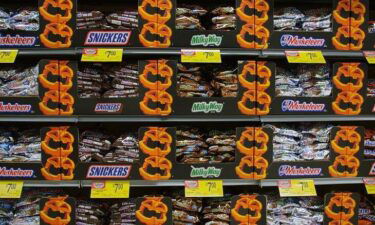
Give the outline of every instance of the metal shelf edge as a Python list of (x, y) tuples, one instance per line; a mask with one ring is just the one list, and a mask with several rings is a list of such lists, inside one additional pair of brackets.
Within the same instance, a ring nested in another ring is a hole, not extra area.
[(81, 184), (80, 180), (66, 181), (50, 181), (36, 180), (31, 180), (29, 181), (24, 181), (24, 187), (75, 187), (79, 188), (81, 185)]
[(329, 115), (270, 115), (268, 116), (261, 116), (260, 119), (261, 122), (312, 122), (331, 121), (375, 121), (375, 115), (367, 115), (351, 116)]

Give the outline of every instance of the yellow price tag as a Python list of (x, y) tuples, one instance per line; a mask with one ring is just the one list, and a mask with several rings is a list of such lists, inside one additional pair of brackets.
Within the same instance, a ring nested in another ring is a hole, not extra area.
[(375, 51), (364, 51), (363, 53), (367, 60), (369, 64), (375, 64)]
[(129, 198), (129, 193), (130, 185), (129, 181), (93, 181), (91, 187), (91, 198)]
[(21, 196), (24, 182), (22, 181), (0, 181), (0, 198), (20, 198)]
[(18, 50), (0, 50), (0, 63), (14, 63), (16, 58), (18, 54)]
[(363, 178), (363, 181), (364, 183), (368, 194), (375, 194), (375, 178)]
[(220, 63), (222, 62), (221, 58), (221, 54), (220, 50), (200, 49), (182, 49), (181, 52), (181, 62), (186, 63)]
[(223, 197), (223, 181), (221, 180), (195, 180), (191, 181), (185, 181), (185, 197)]
[(325, 64), (326, 62), (324, 57), (321, 51), (285, 51), (285, 54), (289, 63), (320, 63)]
[(292, 180), (279, 180), (278, 182), (278, 186), (281, 198), (282, 197), (291, 197), (310, 196), (315, 196), (317, 195), (315, 187), (314, 180), (302, 180), (294, 179)]
[(122, 61), (123, 53), (123, 49), (119, 49), (101, 48), (87, 48), (83, 49), (81, 61), (86, 62), (120, 62)]

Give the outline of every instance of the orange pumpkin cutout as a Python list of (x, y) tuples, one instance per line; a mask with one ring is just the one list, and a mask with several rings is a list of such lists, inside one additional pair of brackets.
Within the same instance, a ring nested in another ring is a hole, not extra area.
[[(71, 39), (73, 35), (73, 30), (69, 26), (65, 24), (55, 23), (51, 23), (46, 25), (44, 30), (42, 34), (40, 34), (40, 40), (42, 44), (46, 47), (51, 48), (66, 48), (70, 47), (72, 43)], [(59, 40), (54, 41), (49, 39), (50, 34), (51, 35), (58, 36)]]
[[(239, 164), (235, 169), (236, 173), (237, 174), (239, 178), (246, 179), (262, 179), (266, 178), (267, 174), (268, 162), (265, 158), (262, 157), (246, 156), (242, 158)], [(254, 171), (250, 172), (243, 171), (246, 167), (250, 168), (254, 168)]]
[[(72, 14), (73, 4), (71, 0), (44, 0), (43, 4), (42, 5), (39, 9), (40, 14), (45, 20), (50, 22), (51, 23), (65, 23), (72, 19)], [(49, 8), (57, 8), (61, 11), (64, 11), (64, 14), (53, 14), (49, 12), (48, 11)]]
[[(66, 196), (64, 197), (55, 197), (51, 198), (44, 204), (43, 208), (40, 212), (40, 217), (43, 222), (47, 224), (54, 225), (66, 225), (70, 223), (71, 219), (72, 207), (64, 200), (68, 197)], [(49, 215), (49, 211), (56, 212), (57, 212), (63, 215), (63, 217), (57, 216), (58, 217), (53, 217)]]
[[(149, 22), (145, 24), (144, 24), (141, 31), (139, 35), (139, 39), (141, 43), (144, 47), (156, 47), (165, 48), (170, 46), (171, 45), (171, 41), (172, 31), (168, 26), (164, 24), (160, 24), (153, 22)], [(159, 36), (158, 40), (148, 40), (147, 38), (148, 34), (151, 34), (151, 36)]]
[(364, 71), (360, 68), (359, 67), (360, 63), (342, 63), (342, 66), (339, 67), (336, 74), (333, 78), (333, 82), (336, 88), (342, 91), (346, 91), (355, 92), (359, 91), (363, 86), (363, 80), (365, 76)]
[[(173, 99), (171, 95), (167, 92), (165, 91), (151, 90), (146, 92), (144, 97), (142, 101), (140, 103), (140, 108), (143, 113), (147, 115), (168, 115), (172, 112), (172, 108), (171, 105), (173, 101)], [(152, 108), (151, 103), (157, 104), (156, 108)]]
[[(57, 157), (70, 155), (73, 151), (74, 136), (69, 132), (67, 131), (68, 127), (53, 127), (47, 132), (46, 133), (44, 139), (41, 143), (41, 147), (44, 152), (49, 155)], [(51, 141), (56, 142), (60, 142), (66, 146), (64, 147), (52, 147), (51, 145)]]
[[(142, 152), (148, 155), (153, 156), (159, 156), (163, 157), (167, 155), (171, 152), (171, 147), (172, 139), (171, 135), (167, 132), (167, 128), (154, 127), (150, 127), (144, 134), (143, 139), (139, 142), (139, 146)], [(148, 146), (149, 141), (150, 142), (157, 143), (155, 147)]]
[[(140, 81), (142, 85), (146, 88), (156, 90), (164, 90), (168, 89), (171, 85), (172, 83), (173, 69), (169, 66), (167, 65), (166, 60), (154, 60), (149, 62), (145, 67), (142, 73), (139, 78)], [(160, 81), (157, 77), (159, 76), (164, 79), (164, 81)], [(157, 81), (153, 81), (149, 79), (150, 76), (154, 76), (153, 80)]]
[[(324, 211), (327, 217), (335, 221), (347, 221), (351, 219), (355, 214), (356, 203), (354, 199), (351, 197), (351, 193), (334, 193), (334, 194), (330, 199), (327, 205), (326, 207), (325, 205)], [(341, 208), (338, 212), (334, 210), (336, 208)]]
[(42, 86), (43, 87), (52, 90), (59, 90), (59, 85), (60, 85), (59, 81), (55, 81), (53, 82), (48, 79), (50, 75), (55, 76), (59, 76), (59, 61), (55, 60), (50, 60), (48, 64), (45, 65), (41, 74), (39, 74), (38, 78), (39, 82)]
[[(261, 202), (255, 198), (257, 198), (257, 196), (255, 195), (241, 195), (239, 199), (235, 202), (233, 209), (231, 209), (231, 215), (233, 219), (241, 224), (256, 224), (262, 217), (262, 210), (263, 206)], [(248, 211), (250, 212), (247, 214), (240, 214), (240, 209), (244, 209)]]
[[(242, 114), (249, 115), (264, 115), (269, 114), (270, 110), (271, 98), (267, 93), (262, 91), (256, 92), (256, 90), (247, 90), (243, 95), (241, 99), (237, 104), (239, 109)], [(249, 104), (247, 103), (254, 104), (254, 107), (250, 108), (246, 105)]]
[[(328, 171), (329, 169), (329, 174), (333, 177), (355, 177), (358, 175), (358, 171), (360, 166), (360, 162), (355, 156), (345, 155), (338, 155), (334, 160), (333, 165), (329, 166)], [(338, 168), (342, 168), (341, 170)]]
[[(150, 156), (146, 158), (145, 159), (141, 168), (139, 168), (139, 172), (141, 176), (144, 180), (167, 180), (171, 178), (171, 174), (172, 164), (167, 158), (156, 156)], [(150, 169), (154, 169), (152, 170), (158, 169), (159, 171), (160, 172), (152, 173), (147, 171)]]
[[(143, 224), (148, 225), (162, 225), (166, 223), (167, 221), (168, 206), (164, 203), (162, 201), (162, 197), (146, 197), (146, 199), (142, 201), (139, 208), (136, 212), (135, 215), (138, 220)], [(145, 211), (154, 212), (159, 215), (157, 216), (150, 216), (145, 215)]]
[(361, 135), (356, 131), (356, 127), (342, 126), (341, 126), (339, 131), (337, 131), (333, 140), (331, 140), (331, 146), (334, 151), (335, 152), (341, 155), (353, 155), (357, 153), (359, 151), (360, 147), (361, 139)]
[(334, 102), (332, 102), (332, 108), (335, 113), (335, 114), (344, 115), (357, 115), (361, 113), (362, 107), (364, 100), (362, 96), (358, 93), (354, 92), (349, 92), (345, 91), (347, 92), (340, 92), (337, 96)]
[[(258, 127), (249, 127), (251, 128), (247, 128), (242, 132), (240, 137), (238, 141), (236, 142), (236, 146), (239, 151), (240, 152), (245, 155), (252, 156), (260, 156), (267, 152), (267, 146), (269, 139), (269, 137), (267, 133), (262, 130), (262, 128)], [(257, 146), (253, 146), (249, 147), (245, 145), (249, 142), (255, 142)]]

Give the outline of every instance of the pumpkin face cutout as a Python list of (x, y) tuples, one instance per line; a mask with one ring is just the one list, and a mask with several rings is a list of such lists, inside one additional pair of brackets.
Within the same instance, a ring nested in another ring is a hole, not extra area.
[[(268, 48), (268, 42), (270, 35), (270, 33), (268, 29), (262, 26), (256, 26), (253, 24), (247, 24), (243, 26), (240, 32), (237, 36), (237, 43), (243, 48), (254, 48), (259, 49)], [(256, 39), (254, 40), (248, 41), (247, 38), (252, 36)]]
[[(57, 157), (70, 155), (73, 151), (74, 136), (69, 132), (66, 130), (69, 128), (65, 127), (61, 128), (62, 127), (52, 127), (45, 135), (44, 139), (41, 143), (41, 147), (44, 152), (49, 155)], [(58, 147), (51, 146), (51, 142), (56, 143), (58, 143)], [(61, 146), (64, 145), (66, 146)]]
[[(141, 176), (144, 180), (167, 180), (171, 178), (171, 174), (172, 164), (167, 158), (156, 156), (150, 156), (145, 159), (143, 164), (141, 168), (139, 168), (139, 172)], [(153, 172), (153, 171), (157, 171), (158, 172)]]
[[(54, 225), (66, 225), (70, 223), (71, 222), (71, 218), (70, 214), (72, 213), (72, 207), (65, 201), (67, 197), (53, 197), (48, 200), (44, 205), (41, 211), (40, 212), (40, 217), (43, 222), (47, 224)], [(63, 216), (60, 216), (54, 217), (50, 215), (50, 212), (55, 213), (55, 212)]]
[[(350, 35), (350, 27), (348, 26), (342, 26), (338, 28), (336, 33), (335, 36), (332, 37), (332, 43), (337, 50), (349, 50), (350, 46), (350, 39), (349, 41)], [(343, 43), (342, 39), (343, 40), (348, 40)]]
[(268, 13), (270, 9), (270, 7), (267, 1), (263, 0), (255, 0), (255, 13), (259, 15), (256, 15), (255, 18), (255, 24), (259, 26), (260, 26), (267, 22), (269, 18), (268, 15)]
[(254, 61), (249, 61), (244, 65), (242, 70), (238, 77), (238, 79), (240, 83), (244, 88), (256, 90), (256, 62)]
[(343, 63), (338, 69), (336, 74), (333, 78), (333, 82), (336, 88), (342, 91), (346, 91), (355, 92), (359, 91), (363, 86), (364, 72), (361, 68), (357, 67), (361, 64), (357, 63)]
[[(135, 215), (138, 220), (143, 224), (148, 225), (162, 225), (166, 223), (167, 221), (168, 206), (164, 203), (162, 202), (162, 198), (160, 197), (146, 197), (146, 199), (142, 201), (139, 208), (136, 212)], [(151, 212), (154, 214), (148, 215), (147, 216), (147, 212)]]
[(327, 205), (324, 210), (324, 211), (328, 218), (329, 218), (335, 221), (347, 221), (351, 219), (355, 214), (356, 203), (354, 199), (351, 197), (351, 193), (334, 193), (334, 194), (330, 199)]
[[(44, 1), (41, 7), (39, 7), (39, 11), (41, 16), (47, 21), (51, 23), (65, 23), (69, 21), (72, 17), (72, 13), (71, 12), (73, 8), (73, 4), (71, 0), (44, 0)], [(57, 10), (61, 12), (61, 13), (50, 12), (51, 9), (56, 11)]]
[[(172, 31), (168, 26), (164, 24), (159, 24), (154, 22), (150, 22), (148, 23), (143, 25), (143, 27), (139, 35), (139, 39), (143, 46), (148, 47), (156, 47), (165, 48), (170, 46), (171, 45), (171, 41)], [(152, 36), (154, 40), (150, 40), (151, 38)]]
[(143, 137), (141, 141), (139, 142), (139, 146), (142, 152), (148, 155), (153, 156), (163, 156), (163, 157), (169, 154), (171, 150), (172, 137), (171, 136), (166, 130), (168, 128), (150, 127), (148, 131), (145, 132)]
[[(39, 82), (42, 86), (43, 87), (52, 90), (59, 90), (59, 88), (60, 84), (58, 80), (59, 76), (59, 61), (55, 60), (51, 60), (47, 65), (45, 65), (41, 74), (39, 74), (38, 78)], [(50, 76), (56, 76), (57, 79), (53, 79), (57, 81), (51, 81), (49, 80)]]
[(360, 50), (363, 48), (363, 44), (366, 37), (366, 35), (364, 31), (358, 27), (351, 27), (350, 34), (351, 40), (352, 40), (350, 44), (349, 43), (350, 49), (351, 50)]
[(56, 23), (51, 23), (46, 25), (44, 30), (42, 34), (40, 34), (40, 40), (45, 47), (52, 48), (66, 48), (70, 47), (72, 43), (71, 39), (73, 35), (73, 30), (67, 25), (63, 23), (64, 24)]
[(246, 130), (241, 133), (240, 139), (236, 142), (236, 146), (239, 151), (243, 154), (245, 155), (256, 156), (260, 156), (267, 152), (267, 146), (269, 139), (269, 137), (267, 133), (262, 130), (262, 128), (258, 127), (252, 128), (254, 127), (249, 127), (251, 128), (246, 128)]
[[(60, 111), (58, 103), (59, 103), (59, 91), (57, 90), (48, 90), (44, 95), (41, 102), (39, 104), (39, 108), (41, 112), (45, 115), (59, 115), (59, 111)], [(55, 107), (53, 108), (49, 105), (54, 105)]]
[[(263, 206), (261, 202), (255, 198), (257, 198), (257, 196), (255, 195), (241, 195), (239, 199), (236, 201), (234, 206), (232, 210), (231, 211), (231, 215), (233, 219), (241, 224), (255, 224), (261, 219), (262, 215), (262, 210)], [(250, 212), (245, 214), (241, 214), (240, 211), (244, 211), (242, 210)]]
[(74, 105), (75, 101), (73, 97), (73, 96), (66, 92), (60, 92), (60, 115), (64, 116), (68, 116), (73, 114), (74, 110)]
[(246, 179), (264, 179), (267, 175), (268, 161), (264, 158), (262, 157), (246, 156), (242, 158), (238, 166), (236, 167), (235, 171), (239, 178)]
[(350, 24), (350, 16), (349, 18), (350, 10), (350, 0), (339, 0), (339, 1), (336, 8), (333, 12), (333, 17), (337, 23), (338, 23), (345, 26), (349, 26)]
[(272, 73), (270, 69), (266, 65), (265, 66), (266, 62), (258, 62), (257, 65), (257, 78), (258, 76), (257, 85), (257, 91), (264, 91), (268, 88), (269, 88), (271, 83), (270, 80), (272, 76)]
[(173, 69), (169, 66), (167, 65), (166, 60), (161, 60), (157, 61), (155, 60), (146, 65), (144, 70), (140, 76), (140, 81), (143, 86), (149, 89), (160, 90), (164, 90), (168, 89), (171, 85), (172, 83)]
[(334, 102), (332, 102), (332, 108), (335, 113), (335, 114), (346, 115), (357, 115), (361, 113), (362, 107), (364, 100), (362, 96), (358, 93), (354, 92), (340, 92), (337, 96)]
[(351, 1), (351, 12), (352, 14), (350, 22), (352, 27), (358, 27), (364, 23), (365, 21), (366, 6), (361, 2), (358, 0), (353, 0), (355, 1)]
[(355, 156), (345, 155), (340, 155), (335, 158), (333, 165), (329, 166), (329, 174), (333, 177), (354, 177), (358, 175), (358, 171), (360, 166), (360, 162)]
[(72, 88), (73, 84), (73, 80), (74, 74), (73, 69), (68, 65), (68, 61), (60, 61), (59, 67), (59, 74), (61, 78), (60, 85), (59, 87), (60, 91), (65, 92)]
[(61, 158), (59, 157), (54, 156), (48, 158), (43, 168), (41, 168), (41, 172), (43, 176), (46, 180), (61, 180), (61, 175), (60, 171), (61, 165)]
[(269, 114), (270, 110), (271, 98), (266, 92), (260, 91), (256, 92), (255, 90), (249, 90), (244, 93), (242, 98), (241, 99), (238, 103), (238, 107), (242, 114), (249, 115), (264, 115)]
[(239, 6), (236, 10), (236, 13), (240, 20), (246, 23), (250, 21), (254, 21), (253, 8), (254, 10), (255, 4), (255, 0), (241, 0), (241, 2)]
[(171, 95), (167, 92), (165, 91), (151, 90), (146, 92), (144, 97), (142, 101), (140, 103), (140, 108), (143, 113), (147, 115), (168, 115), (172, 112), (172, 108), (171, 105), (173, 101), (173, 99)]
[(356, 154), (359, 150), (360, 149), (361, 135), (356, 131), (356, 127), (350, 127), (342, 126), (339, 131), (337, 131), (334, 138), (331, 142), (331, 146), (334, 151), (335, 152), (341, 155), (352, 155)]

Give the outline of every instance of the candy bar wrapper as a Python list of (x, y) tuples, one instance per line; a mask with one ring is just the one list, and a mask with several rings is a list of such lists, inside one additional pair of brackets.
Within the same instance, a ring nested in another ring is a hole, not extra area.
[[(137, 198), (136, 201), (136, 225), (141, 225), (145, 224), (150, 223), (150, 219), (152, 222), (154, 217), (155, 219), (155, 213), (160, 213), (162, 222), (159, 222), (168, 225), (173, 225), (172, 213), (173, 209), (172, 200), (170, 197), (156, 196), (145, 196), (147, 197)], [(155, 205), (155, 208), (144, 207), (149, 204), (151, 203), (154, 207)], [(162, 209), (164, 210), (159, 210)]]
[(111, 180), (115, 179), (120, 180), (138, 179), (138, 172), (140, 157), (139, 140), (137, 130), (127, 130), (115, 133), (110, 131), (113, 127), (104, 127), (101, 129), (95, 129), (88, 127), (81, 127), (80, 129), (76, 128), (78, 142), (75, 147), (77, 169), (76, 174), (80, 179), (97, 180)]
[[(269, 67), (274, 75), (270, 76), (271, 84), (275, 94), (272, 98), (271, 109), (271, 114), (278, 115), (303, 115), (301, 114), (320, 115), (332, 114), (341, 115), (356, 115), (368, 113), (371, 109), (369, 108), (371, 104), (364, 104), (367, 98), (366, 94), (366, 90), (368, 71), (368, 66), (360, 62), (352, 62), (348, 63), (340, 62), (333, 62), (326, 65), (307, 65), (302, 64), (293, 66), (289, 66), (281, 60), (269, 62)], [(351, 89), (346, 87), (353, 85), (343, 80), (345, 76), (351, 77), (358, 82), (364, 84)], [(340, 72), (347, 68), (352, 68), (354, 72), (344, 75)], [(362, 99), (360, 101), (353, 103), (354, 98)]]
[[(40, 211), (40, 224), (43, 225), (47, 225), (54, 221), (61, 221), (61, 218), (64, 218), (64, 224), (69, 225), (75, 225), (76, 223), (76, 201), (74, 198), (67, 196), (59, 196), (57, 197), (42, 198), (39, 203)], [(51, 209), (51, 204), (55, 205), (57, 209)], [(64, 217), (61, 217), (61, 214), (64, 214)]]
[[(74, 99), (74, 115), (97, 115), (101, 114), (126, 115), (147, 115), (151, 116), (168, 115), (172, 113), (173, 98), (167, 91), (173, 77), (173, 67), (170, 61), (161, 60), (132, 60), (121, 63), (113, 63), (109, 64), (101, 63), (81, 63), (75, 62), (73, 70), (76, 75), (73, 80), (73, 87), (69, 90)], [(164, 82), (165, 87), (158, 90), (157, 86), (158, 82)], [(167, 71), (162, 76), (158, 76), (157, 71), (163, 70)]]
[[(292, 144), (286, 139), (282, 142), (279, 135), (275, 133), (275, 129), (268, 125), (261, 127), (249, 127), (237, 128), (237, 140), (236, 165), (235, 172), (237, 177), (241, 179), (281, 179), (325, 177), (353, 177), (360, 176), (365, 172), (366, 166), (363, 154), (363, 150), (364, 138), (364, 127), (354, 127), (328, 127), (330, 130), (328, 142), (317, 142), (318, 138), (309, 145), (305, 145), (301, 146)], [(343, 132), (351, 133), (356, 136), (351, 142), (354, 146), (349, 149), (357, 149), (358, 151), (353, 150), (353, 153), (338, 150), (344, 148), (348, 143), (343, 142), (339, 136)], [(279, 126), (277, 129), (284, 129)], [(285, 132), (291, 129), (288, 127)]]
[[(48, 116), (55, 115), (71, 115), (72, 111), (71, 107), (72, 103), (70, 94), (67, 93), (69, 89), (69, 80), (73, 78), (74, 74), (69, 70), (67, 70), (67, 74), (68, 78), (64, 81), (61, 81), (61, 72), (58, 68), (70, 68), (71, 65), (69, 61), (47, 60), (42, 60), (38, 61), (30, 60), (17, 65), (17, 67), (11, 66), (2, 68), (0, 72), (2, 74), (3, 80), (0, 86), (0, 114), (33, 115), (44, 115)], [(61, 101), (63, 97), (65, 100)]]
[[(185, 115), (189, 114), (194, 115), (232, 115), (241, 116), (264, 115), (270, 113), (271, 98), (273, 91), (271, 88), (272, 71), (267, 62), (243, 61), (229, 60), (219, 66), (216, 64), (198, 64), (182, 63), (178, 61), (170, 61), (175, 75), (172, 79), (172, 84), (168, 91), (173, 98), (172, 109), (172, 113), (176, 115)], [(251, 68), (255, 68), (258, 66), (266, 69), (260, 69), (254, 71), (263, 71), (268, 74), (252, 74)], [(261, 85), (260, 90), (262, 90), (260, 97), (256, 99), (257, 91), (257, 84)], [(258, 78), (263, 82), (257, 82)]]
[(159, 23), (158, 22), (155, 15), (164, 13), (164, 9), (152, 6), (144, 0), (129, 2), (112, 2), (112, 11), (101, 7), (94, 7), (88, 3), (82, 2), (77, 2), (77, 29), (74, 41), (75, 47), (93, 47), (97, 46), (101, 47), (105, 46), (110, 47), (116, 46), (121, 47), (170, 47), (171, 39), (172, 34), (161, 34), (159, 27), (163, 26), (168, 27), (166, 23), (167, 17)]
[(171, 19), (166, 23), (172, 29), (171, 46), (178, 47), (193, 47), (216, 48), (220, 47), (225, 48), (254, 48), (254, 36), (251, 30), (254, 25), (248, 18), (254, 14), (255, 9), (247, 7), (245, 2), (241, 0), (237, 0), (218, 5), (214, 5), (206, 3), (201, 3), (192, 1), (188, 3), (182, 3), (177, 0), (173, 0), (171, 1), (173, 8), (171, 11)]

